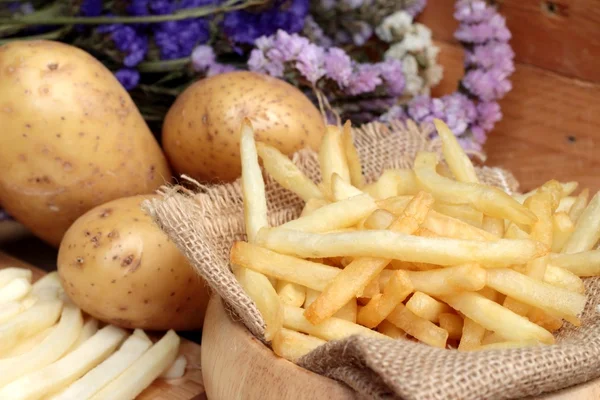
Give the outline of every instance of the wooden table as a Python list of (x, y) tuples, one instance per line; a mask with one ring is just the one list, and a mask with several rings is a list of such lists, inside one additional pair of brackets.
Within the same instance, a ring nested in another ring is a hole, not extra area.
[[(504, 116), (490, 135), (485, 147), (489, 165), (506, 167), (513, 172), (525, 190), (538, 186), (550, 178), (579, 181), (583, 187), (588, 187), (594, 192), (600, 189), (600, 0), (558, 1), (523, 0), (495, 0), (513, 35), (511, 44), (516, 54), (516, 70), (511, 79), (514, 89), (500, 102)], [(434, 38), (441, 47), (440, 62), (445, 68), (443, 81), (432, 92), (437, 96), (454, 92), (463, 73), (463, 49), (452, 36), (458, 24), (453, 18), (455, 0), (436, 0), (430, 2), (418, 20), (432, 29)]]

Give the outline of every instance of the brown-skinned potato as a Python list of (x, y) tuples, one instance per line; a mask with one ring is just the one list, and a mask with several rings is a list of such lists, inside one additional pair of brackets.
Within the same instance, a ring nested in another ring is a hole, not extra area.
[(0, 46), (0, 203), (8, 212), (40, 238), (57, 247), (65, 231), (80, 215), (94, 207), (116, 198), (152, 192), (171, 178), (170, 170), (159, 146), (127, 92), (108, 69), (90, 55), (75, 47), (53, 41), (18, 41)]
[(67, 231), (60, 246), (57, 265), (60, 278), (66, 293), (82, 310), (99, 320), (126, 328), (137, 328), (153, 330), (190, 330), (201, 329), (209, 296), (208, 288), (178, 249), (141, 208), (141, 202), (156, 195), (140, 195), (112, 201), (91, 210), (79, 218)]
[(240, 154), (240, 128), (244, 118), (249, 118), (255, 131), (255, 139), (273, 146), (283, 153), (289, 155), (305, 146), (317, 150), (325, 130), (324, 122), (318, 110), (302, 92), (285, 81), (253, 72), (241, 71), (218, 75), (198, 81), (189, 87), (178, 97), (165, 118), (162, 135), (162, 143), (166, 154), (173, 168), (180, 174), (186, 174), (200, 181), (218, 182), (235, 180), (241, 175)]

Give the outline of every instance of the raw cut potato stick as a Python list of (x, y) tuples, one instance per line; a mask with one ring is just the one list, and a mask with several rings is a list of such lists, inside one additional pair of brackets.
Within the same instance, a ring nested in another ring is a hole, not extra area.
[(166, 369), (173, 363), (176, 358), (179, 351), (180, 338), (173, 330), (169, 330), (163, 337), (138, 358), (121, 374), (93, 396), (90, 400), (130, 400), (135, 398), (159, 376)]
[(497, 333), (508, 340), (522, 341), (523, 340), (537, 340), (544, 343), (553, 344), (555, 340), (551, 333), (526, 319), (526, 318), (514, 313), (500, 305), (476, 293), (470, 292), (463, 292), (455, 294), (441, 297), (439, 298), (448, 304), (453, 308), (479, 324), (489, 330)]
[(25, 279), (29, 282), (31, 282), (32, 275), (32, 271), (27, 269), (14, 267), (8, 267), (0, 270), (0, 288), (4, 287), (7, 284), (14, 279), (21, 278)]
[(340, 129), (336, 126), (328, 125), (324, 136), (323, 136), (318, 156), (321, 172), (323, 187), (329, 192), (331, 188), (331, 180), (333, 173), (338, 174), (345, 182), (350, 182), (350, 174), (342, 141)]
[(316, 348), (326, 343), (327, 342), (314, 336), (304, 334), (284, 328), (282, 328), (272, 342), (273, 351), (279, 356), (294, 362), (303, 356), (307, 354)]
[(12, 318), (26, 309), (22, 302), (15, 301), (11, 301), (0, 305), (0, 325)]
[[(242, 186), (246, 232), (249, 243), (254, 242), (257, 232), (262, 228), (268, 226), (267, 215), (267, 207), (264, 182), (258, 161), (253, 129), (249, 120), (245, 119), (242, 125), (242, 130), (240, 142), (240, 147), (242, 171)], [(244, 290), (255, 303), (265, 321), (265, 337), (267, 341), (271, 340), (282, 325), (282, 304), (272, 283), (263, 275), (254, 271), (236, 267), (235, 263), (232, 268), (237, 279)]]
[(323, 195), (316, 185), (285, 155), (275, 148), (262, 143), (256, 143), (257, 152), (263, 163), (263, 167), (272, 178), (284, 188), (295, 193), (305, 201), (312, 199), (322, 199)]
[(552, 254), (550, 257), (550, 263), (554, 266), (563, 268), (581, 277), (596, 276), (600, 275), (600, 249), (598, 250), (593, 250), (569, 254)]
[(164, 379), (177, 379), (182, 378), (185, 374), (187, 365), (187, 361), (186, 357), (181, 353), (170, 366), (166, 370), (162, 372), (159, 378)]
[(82, 344), (94, 335), (98, 330), (98, 320), (93, 318), (89, 318), (83, 325), (83, 327), (77, 339), (73, 344), (67, 351), (67, 354), (76, 349)]
[(577, 220), (574, 230), (565, 244), (562, 250), (562, 253), (570, 254), (592, 250), (600, 238), (600, 192), (598, 192), (591, 200), (581, 215)]
[(357, 188), (362, 188), (364, 185), (364, 178), (362, 174), (362, 167), (359, 155), (353, 141), (350, 121), (349, 120), (343, 125), (342, 142), (348, 165), (350, 179), (350, 183)]
[(387, 320), (410, 335), (431, 346), (445, 348), (448, 337), (448, 332), (425, 319), (417, 316), (407, 309), (403, 304), (399, 304), (387, 318)]
[(275, 231), (265, 228), (258, 233), (257, 244), (277, 252), (307, 258), (346, 256), (359, 257), (371, 257), (395, 259), (412, 262), (421, 262), (439, 265), (453, 265), (471, 262), (479, 262), (483, 266), (492, 268), (524, 263), (547, 254), (549, 249), (543, 244), (529, 240), (516, 240), (500, 239), (494, 242), (471, 241), (447, 238), (424, 238), (396, 232), (381, 230), (361, 231), (345, 233), (317, 234), (283, 230)]
[[(489, 216), (494, 217), (508, 219), (514, 222), (528, 225), (533, 223), (536, 219), (532, 212), (504, 192), (494, 187), (473, 183), (469, 183), (457, 182), (439, 175), (435, 170), (429, 166), (417, 167), (416, 164), (418, 160), (416, 160), (414, 169), (417, 180), (424, 189), (435, 196), (437, 200), (452, 204), (469, 204), (478, 210)], [(419, 152), (417, 159), (421, 154)]]
[[(392, 259), (386, 258), (361, 257), (354, 260), (340, 272), (332, 282), (328, 285), (317, 299), (306, 309), (306, 317), (313, 323), (318, 323), (331, 316), (352, 299), (362, 292), (369, 282), (381, 272)], [(390, 231), (397, 231), (409, 234), (414, 232), (427, 215), (433, 200), (429, 195), (421, 192), (408, 204), (403, 215), (389, 226)]]
[(105, 360), (69, 386), (64, 390), (47, 400), (81, 400), (88, 399), (116, 378), (125, 371), (151, 347), (152, 343), (143, 331), (137, 329), (133, 334), (126, 339), (118, 350)]
[(323, 206), (307, 216), (296, 219), (283, 224), (273, 229), (285, 229), (316, 233), (320, 232), (324, 232), (351, 227), (377, 209), (377, 204), (370, 196), (363, 194)]
[(0, 288), (0, 305), (14, 301), (18, 301), (24, 298), (31, 291), (32, 287), (28, 279), (20, 277), (22, 278), (16, 278), (9, 282), (7, 284)]
[[(5, 353), (4, 352), (3, 358), (6, 359), (10, 358), (15, 357), (28, 352), (38, 345), (55, 329), (57, 325), (53, 326), (45, 329), (46, 330), (41, 331), (34, 335), (22, 340), (15, 346)], [(63, 306), (63, 314), (65, 310)], [(2, 365), (1, 362), (0, 360), (0, 365)]]
[(40, 369), (54, 362), (64, 355), (80, 334), (83, 326), (83, 320), (80, 309), (68, 301), (63, 308), (60, 320), (58, 324), (48, 330), (48, 334), (36, 343), (28, 350), (19, 354), (14, 353), (10, 356), (6, 358), (0, 359), (0, 387), (1, 387), (27, 374)]
[(294, 307), (284, 306), (284, 327), (290, 329), (312, 335), (328, 341), (333, 340), (338, 340), (356, 334), (377, 338), (387, 338), (386, 336), (362, 326), (339, 318), (331, 317), (316, 325), (312, 323), (304, 317), (304, 309)]
[(54, 363), (21, 377), (0, 389), (0, 399), (29, 400), (38, 399), (42, 396), (50, 394), (73, 382), (106, 358), (120, 345), (127, 335), (126, 331), (111, 325), (109, 325), (99, 330), (96, 334), (77, 349)]
[(63, 305), (62, 301), (55, 298), (38, 302), (30, 308), (15, 316), (15, 317), (0, 325), (0, 354), (11, 348), (21, 340), (37, 333), (53, 325), (59, 319)]

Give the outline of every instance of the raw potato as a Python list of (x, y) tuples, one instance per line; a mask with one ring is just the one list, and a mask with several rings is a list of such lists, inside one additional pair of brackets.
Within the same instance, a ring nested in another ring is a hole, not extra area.
[(102, 321), (126, 328), (137, 328), (153, 330), (192, 330), (201, 328), (208, 299), (208, 290), (204, 282), (194, 271), (185, 257), (141, 209), (141, 203), (154, 195), (140, 195), (113, 201), (91, 210), (76, 221), (66, 234), (60, 248), (57, 263), (61, 280), (67, 294), (85, 312)]
[(166, 116), (163, 127), (162, 144), (172, 166), (179, 173), (187, 174), (200, 181), (232, 181), (239, 177), (241, 173), (239, 145), (241, 124), (244, 118), (249, 118), (255, 130), (255, 139), (275, 147), (284, 154), (289, 155), (303, 147), (318, 148), (321, 138), (325, 131), (325, 126), (319, 112), (306, 96), (297, 89), (282, 80), (251, 72), (233, 72), (218, 75), (198, 81), (185, 90), (177, 99)]
[(52, 245), (58, 246), (63, 235), (71, 224), (82, 214), (96, 206), (117, 198), (152, 192), (171, 177), (165, 157), (127, 92), (108, 69), (84, 51), (62, 43), (47, 41), (16, 41), (0, 47), (0, 202), (7, 211), (35, 234)]

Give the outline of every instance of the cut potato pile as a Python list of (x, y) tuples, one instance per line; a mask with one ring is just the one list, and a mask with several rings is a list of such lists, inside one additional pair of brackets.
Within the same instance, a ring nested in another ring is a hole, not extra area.
[(32, 274), (30, 270), (18, 268), (0, 269), (0, 399), (23, 400), (78, 400), (91, 399), (132, 400), (162, 374), (166, 378), (180, 378), (185, 372), (185, 358), (178, 357), (180, 339), (174, 331), (169, 331), (154, 344), (143, 330), (136, 329), (133, 333), (112, 325), (102, 325), (97, 320), (87, 317), (65, 296), (56, 271), (31, 284)]
[[(378, 338), (414, 340), (436, 347), (472, 351), (554, 344), (554, 333), (566, 323), (578, 326), (586, 301), (583, 277), (600, 275), (600, 250), (593, 250), (600, 237), (600, 194), (590, 199), (588, 189), (573, 197), (578, 183), (551, 180), (529, 193), (512, 195), (494, 187), (480, 183), (472, 164), (445, 123), (434, 121), (443, 143), (444, 164), (434, 153), (418, 152), (412, 169), (386, 170), (376, 182), (366, 184), (348, 122), (342, 129), (329, 125), (318, 155), (323, 182), (313, 183), (284, 155), (264, 143), (255, 143), (251, 123), (243, 122), (241, 146), (243, 195), (248, 242), (235, 242), (230, 253), (231, 266), (242, 287), (255, 302), (266, 323), (265, 336), (276, 354), (294, 361), (329, 340), (338, 340), (355, 334)], [(261, 158), (266, 172), (283, 187), (295, 193), (306, 202), (300, 217), (276, 227), (268, 227), (264, 182), (258, 159)]]

